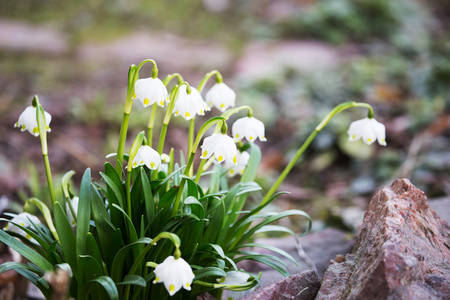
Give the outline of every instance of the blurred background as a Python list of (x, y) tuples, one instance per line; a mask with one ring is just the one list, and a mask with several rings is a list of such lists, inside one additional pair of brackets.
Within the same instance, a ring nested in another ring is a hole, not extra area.
[[(252, 105), (256, 116), (265, 123), (268, 142), (260, 144), (263, 154), (259, 183), (267, 190), (318, 122), (337, 104), (349, 100), (369, 102), (374, 107), (377, 120), (385, 124), (387, 131), (387, 147), (347, 142), (347, 128), (352, 121), (366, 117), (366, 109), (357, 109), (339, 114), (321, 133), (281, 187), (292, 194), (277, 200), (275, 209), (301, 208), (318, 221), (317, 226), (334, 226), (353, 231), (374, 191), (400, 177), (407, 177), (431, 199), (449, 199), (450, 186), (450, 2), (443, 0), (379, 0), (375, 1), (353, 0), (242, 0), (88, 1), (16, 1), (0, 0), (0, 209), (20, 210), (23, 202), (31, 196), (47, 199), (47, 194), (39, 139), (13, 128), (20, 114), (37, 93), (44, 108), (53, 116), (49, 138), (49, 156), (57, 187), (59, 178), (69, 170), (76, 170), (74, 183), (78, 183), (85, 168), (91, 167), (97, 182), (107, 154), (116, 150), (126, 91), (128, 67), (148, 57), (157, 61), (161, 78), (177, 71), (192, 85), (196, 86), (205, 73), (217, 68), (224, 76), (224, 81), (237, 92), (237, 105)], [(166, 149), (185, 147), (187, 139), (187, 121), (173, 117)], [(135, 102), (128, 139), (146, 127), (150, 111)], [(140, 77), (150, 77), (150, 68), (144, 66)], [(208, 118), (219, 113), (214, 109)]]

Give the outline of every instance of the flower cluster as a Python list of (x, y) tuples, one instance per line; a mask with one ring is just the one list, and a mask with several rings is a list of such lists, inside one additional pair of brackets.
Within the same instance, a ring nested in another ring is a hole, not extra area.
[[(350, 142), (361, 139), (369, 145), (377, 140), (380, 145), (386, 146), (385, 126), (375, 120), (372, 107), (366, 103), (346, 102), (335, 107), (314, 130), (255, 208), (246, 210), (246, 200), (249, 193), (263, 190), (254, 180), (257, 174), (261, 153), (255, 141), (266, 142), (264, 123), (254, 117), (251, 107), (236, 106), (236, 93), (226, 85), (218, 71), (208, 72), (196, 88), (192, 87), (177, 73), (169, 75), (163, 80), (159, 79), (156, 64), (153, 60), (146, 60), (137, 65), (132, 65), (129, 70), (127, 95), (117, 152), (106, 157), (116, 157), (116, 166), (106, 161), (104, 173), (100, 172), (102, 183), (93, 182), (89, 167), (83, 175), (78, 197), (71, 191), (69, 179), (75, 171), (67, 172), (61, 180), (63, 193), (55, 197), (48, 158), (46, 131), (50, 131), (51, 115), (44, 111), (36, 95), (31, 106), (26, 108), (14, 126), (37, 136), (41, 135), (42, 150), (52, 209), (36, 198), (28, 200), (40, 209), (47, 227), (36, 217), (26, 213), (15, 216), (0, 233), (0, 241), (13, 248), (30, 260), (30, 268), (21, 268), (20, 272), (33, 280), (61, 265), (69, 266), (73, 279), (69, 291), (71, 297), (90, 298), (106, 293), (112, 298), (149, 299), (162, 299), (180, 292), (179, 298), (184, 298), (195, 284), (189, 299), (206, 290), (219, 297), (222, 289), (238, 292), (252, 288), (258, 283), (259, 278), (243, 271), (230, 271), (239, 260), (268, 261), (268, 265), (287, 276), (287, 270), (269, 255), (246, 250), (253, 233), (262, 231), (271, 222), (286, 217), (307, 217), (311, 228), (312, 220), (302, 211), (266, 212), (264, 208), (281, 193), (276, 194), (277, 189), (318, 133), (339, 112), (352, 107), (361, 107), (369, 110), (368, 117), (351, 123), (348, 132)], [(164, 143), (170, 118), (180, 116), (190, 123), (187, 138), (187, 156), (172, 149), (164, 154)], [(144, 107), (152, 106), (146, 137), (145, 131), (139, 131), (127, 155), (125, 149), (132, 102), (138, 99)], [(157, 146), (153, 147), (153, 125), (158, 107), (166, 107)], [(214, 107), (221, 115), (210, 118), (198, 130), (195, 123), (197, 116), (203, 116)], [(152, 76), (148, 78), (139, 79), (139, 70), (147, 62), (153, 62)], [(216, 82), (203, 98), (202, 93), (207, 81), (215, 74)], [(243, 111), (248, 113), (233, 123), (229, 134), (227, 122), (234, 119), (233, 115)], [(51, 299), (51, 287), (39, 281), (37, 286)], [(169, 93), (166, 87), (175, 76), (179, 80)], [(243, 175), (242, 179), (226, 181), (225, 172), (230, 176)], [(268, 249), (294, 262), (291, 256), (280, 251)], [(213, 163), (217, 163), (212, 172), (205, 172)], [(10, 237), (20, 237), (25, 245)], [(252, 244), (252, 247), (267, 248), (263, 245)], [(267, 220), (263, 222), (252, 222), (257, 219)], [(209, 187), (202, 186), (205, 181), (209, 183)], [(209, 129), (213, 133), (205, 137)], [(38, 255), (31, 255), (34, 249)], [(199, 155), (200, 163), (195, 163)]]

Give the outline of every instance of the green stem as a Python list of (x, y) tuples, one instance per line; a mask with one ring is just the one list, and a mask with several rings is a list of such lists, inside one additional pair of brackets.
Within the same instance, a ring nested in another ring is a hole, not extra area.
[(56, 200), (53, 184), (52, 177), (49, 160), (47, 154), (44, 154), (43, 156), (47, 181), (49, 191), (51, 200), (53, 205), (55, 204)]
[(197, 90), (201, 93), (203, 90), (205, 85), (210, 78), (214, 75), (216, 75), (216, 81), (217, 83), (221, 83), (223, 82), (223, 78), (219, 71), (215, 70), (213, 70), (205, 75), (199, 84)]
[(123, 158), (124, 152), (125, 142), (127, 134), (128, 127), (130, 114), (128, 112), (128, 114), (124, 112), (124, 114), (122, 122), (119, 136), (119, 140), (116, 159), (117, 159), (116, 164), (116, 170), (120, 177), (121, 177), (122, 171)]
[(45, 169), (47, 179), (47, 183), (52, 204), (52, 208), (56, 201), (50, 165), (48, 157), (47, 134), (47, 127), (46, 123), (44, 110), (42, 106), (40, 105), (39, 100), (37, 95), (32, 99), (33, 107), (35, 104), (36, 110), (36, 117), (39, 134)]
[[(179, 186), (176, 199), (174, 203), (172, 212), (172, 216), (175, 216), (178, 210), (181, 198), (186, 180), (186, 178), (182, 178), (182, 179)], [(191, 152), (188, 163), (186, 168), (185, 175), (188, 176), (188, 171), (192, 166), (194, 160), (195, 154), (195, 152)]]
[[(175, 252), (179, 254), (180, 241), (178, 236), (172, 233), (166, 232), (162, 232), (155, 237), (143, 250), (135, 260), (128, 274), (134, 274), (136, 270), (145, 256), (152, 246), (154, 246), (159, 240), (163, 238), (170, 239), (173, 243), (176, 249)], [(129, 298), (130, 290), (131, 285), (126, 285), (125, 289), (124, 298), (125, 296), (124, 300)]]
[[(203, 136), (209, 128), (220, 122), (225, 123), (226, 118), (220, 116), (218, 117), (214, 117), (207, 121), (200, 129), (197, 135), (197, 137), (191, 151), (186, 169), (184, 175), (188, 176), (189, 172), (195, 157), (196, 151)], [(183, 178), (179, 185), (176, 200), (175, 200), (172, 212), (172, 216), (175, 216), (178, 210), (178, 209), (183, 191), (184, 185), (186, 180), (187, 179)]]
[(135, 89), (135, 84), (139, 77), (139, 72), (143, 65), (149, 62), (153, 64), (152, 72), (151, 74), (152, 78), (156, 78), (158, 75), (158, 69), (155, 61), (151, 59), (148, 59), (141, 62), (138, 66), (132, 65), (130, 66), (128, 74), (128, 78), (127, 93), (124, 110), (124, 114), (121, 126), (119, 137), (118, 147), (117, 152), (116, 170), (120, 176), (122, 172), (122, 167), (124, 150), (128, 127), (129, 121), (129, 116), (131, 112), (133, 101), (133, 97)]
[[(188, 152), (186, 153), (191, 153), (194, 141), (195, 127), (195, 117), (193, 117), (190, 121), (189, 127), (188, 140)], [(192, 177), (193, 175), (193, 167), (191, 167), (191, 169), (189, 171), (189, 176)]]
[(148, 127), (148, 131), (147, 142), (148, 146), (152, 147), (153, 131), (154, 124), (156, 113), (157, 106), (155, 103), (152, 108), (151, 114), (149, 120)]
[(177, 84), (181, 84), (184, 80), (182, 76), (178, 73), (175, 73), (168, 75), (164, 78), (162, 82), (166, 86), (169, 84), (172, 79), (176, 77), (177, 79)]
[(349, 102), (345, 102), (335, 107), (319, 124), (309, 136), (285, 168), (271, 188), (269, 190), (263, 199), (260, 205), (262, 205), (269, 200), (294, 166), (298, 160), (314, 139), (317, 134), (322, 130), (333, 117), (342, 111), (352, 107), (364, 107), (369, 109), (369, 115), (373, 115), (373, 109), (369, 104), (363, 103)]
[(195, 182), (198, 184), (202, 174), (204, 170), (204, 166), (207, 160), (206, 159), (202, 159), (198, 167), (198, 169), (196, 175)]
[(176, 100), (178, 96), (178, 90), (180, 85), (183, 84), (189, 85), (185, 82), (184, 82), (179, 85), (176, 85), (172, 90), (170, 94), (170, 101), (168, 105), (166, 113), (164, 118), (162, 127), (158, 144), (157, 151), (161, 156), (163, 149), (167, 131), (167, 128), (170, 121), (173, 110)]

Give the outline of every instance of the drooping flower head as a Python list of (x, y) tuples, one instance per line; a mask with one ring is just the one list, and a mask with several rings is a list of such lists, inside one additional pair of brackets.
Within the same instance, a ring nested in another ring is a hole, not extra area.
[(265, 129), (264, 124), (260, 121), (253, 117), (247, 117), (249, 116), (236, 120), (232, 127), (232, 131), (233, 137), (235, 142), (239, 142), (241, 140), (245, 137), (248, 141), (253, 142), (258, 138), (262, 141), (266, 141), (265, 134)]
[[(36, 113), (37, 107), (29, 106), (22, 112), (22, 113), (19, 117), (18, 121), (14, 124), (14, 127), (20, 127), (21, 131), (23, 131), (28, 130), (31, 134), (35, 136), (39, 136), (39, 131), (37, 122)], [(49, 133), (51, 130), (49, 126), (49, 125), (51, 121), (51, 115), (47, 112), (44, 111), (45, 121), (46, 125), (46, 129)]]
[(234, 271), (230, 271), (229, 273), (228, 271), (226, 276), (218, 279), (217, 280), (220, 284), (229, 285), (241, 285), (246, 284), (248, 280), (251, 276), (244, 272)]
[(161, 171), (167, 174), (168, 172), (168, 164), (169, 164), (171, 160), (169, 155), (163, 153), (162, 155), (161, 153), (161, 164), (159, 168), (159, 171)]
[(385, 135), (385, 126), (381, 123), (377, 121), (373, 118), (365, 118), (360, 120), (352, 122), (349, 128), (348, 133), (349, 137), (349, 141), (356, 141), (362, 138), (365, 143), (369, 145), (378, 140), (378, 143), (383, 146), (386, 146)]
[(176, 100), (173, 112), (175, 116), (181, 116), (187, 120), (194, 118), (196, 114), (204, 116), (205, 112), (211, 110), (205, 102), (204, 102), (202, 97), (196, 88), (190, 87), (192, 93), (188, 94), (187, 90), (187, 86), (183, 84), (179, 87), (177, 100)]
[(168, 256), (162, 263), (157, 266), (154, 271), (155, 275), (155, 279), (152, 283), (163, 283), (170, 296), (174, 295), (175, 293), (179, 291), (182, 287), (190, 292), (192, 282), (195, 276), (189, 264), (182, 258), (175, 259), (174, 256)]
[(228, 162), (230, 161), (225, 161), (225, 166), (226, 168), (230, 168), (228, 171), (228, 177), (232, 177), (238, 174), (242, 175), (244, 173), (245, 169), (250, 157), (249, 153), (244, 151), (244, 152), (237, 151), (236, 160), (237, 164), (235, 165), (231, 163)]
[(207, 92), (206, 97), (206, 102), (210, 107), (213, 106), (217, 108), (222, 112), (226, 111), (230, 107), (234, 107), (235, 103), (236, 95), (234, 91), (225, 84), (224, 82), (214, 84), (212, 88)]
[(206, 138), (205, 138), (202, 147), (201, 145), (202, 151), (201, 159), (207, 159), (213, 155), (216, 161), (220, 163), (224, 161), (228, 161), (234, 165), (236, 165), (237, 161), (236, 155), (237, 153), (237, 149), (235, 144), (232, 138), (225, 134), (218, 133)]
[(35, 229), (35, 228), (32, 223), (33, 223), (38, 226), (42, 225), (41, 224), (40, 220), (35, 216), (25, 212), (21, 213), (13, 218), (4, 228), (4, 230), (8, 230), (8, 231), (16, 233), (24, 237), (30, 241), (36, 244), (38, 244), (38, 242), (27, 233), (17, 226), (12, 223), (14, 223), (18, 224), (26, 228)]
[(132, 164), (132, 168), (135, 168), (142, 165), (146, 165), (149, 169), (153, 170), (157, 170), (159, 167), (161, 163), (161, 157), (158, 152), (151, 148), (150, 146), (144, 145), (139, 148), (133, 160)]
[(168, 93), (166, 87), (160, 79), (150, 77), (145, 79), (137, 79), (135, 86), (135, 93), (132, 99), (137, 99), (141, 102), (144, 107), (146, 107), (155, 103), (159, 106), (164, 107), (164, 102), (169, 101), (168, 97)]
[[(73, 226), (77, 225), (76, 224), (75, 220), (69, 206), (69, 203), (66, 203), (66, 212), (69, 223)], [(77, 216), (79, 201), (79, 197), (75, 196), (70, 201), (75, 214), (75, 216)]]

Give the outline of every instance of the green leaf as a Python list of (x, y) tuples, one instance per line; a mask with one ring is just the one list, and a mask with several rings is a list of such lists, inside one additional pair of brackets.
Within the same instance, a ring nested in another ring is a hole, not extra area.
[(144, 278), (140, 276), (133, 274), (129, 274), (125, 276), (124, 281), (115, 284), (120, 285), (134, 285), (142, 287), (144, 287), (146, 286), (146, 282)]
[(275, 256), (256, 254), (253, 255), (241, 256), (235, 259), (236, 263), (237, 262), (244, 260), (250, 260), (259, 262), (268, 266), (279, 272), (281, 274), (286, 277), (290, 275), (285, 269), (283, 266), (281, 266), (275, 262), (274, 261)]
[(37, 206), (42, 213), (50, 230), (56, 239), (58, 240), (58, 236), (55, 228), (53, 222), (50, 211), (46, 205), (43, 202), (36, 198), (31, 198), (25, 203), (25, 207), (31, 203)]
[[(114, 196), (115, 197), (111, 197), (108, 193), (108, 199), (111, 199), (111, 202), (120, 206), (120, 207), (124, 207), (124, 203), (123, 199), (124, 197), (122, 194), (122, 184), (118, 185), (109, 176), (104, 173), (100, 172), (100, 174), (102, 178), (105, 182), (107, 186), (107, 188), (111, 190)], [(116, 201), (113, 200), (118, 200), (116, 204)]]
[(146, 172), (141, 171), (141, 178), (143, 190), (145, 206), (147, 215), (147, 222), (150, 223), (153, 219), (155, 216), (155, 210), (156, 210), (153, 196), (149, 180), (145, 173)]
[(82, 282), (86, 282), (99, 277), (103, 275), (103, 271), (100, 265), (96, 259), (90, 255), (80, 255), (79, 258), (79, 263), (80, 269), (83, 273), (84, 279), (80, 284), (82, 284)]
[(130, 234), (129, 238), (131, 243), (135, 242), (138, 240), (138, 236), (136, 230), (132, 221), (125, 211), (122, 208), (115, 204), (112, 204), (112, 206), (118, 209), (123, 215), (128, 224), (128, 226), (130, 230)]
[(76, 240), (70, 224), (68, 220), (66, 215), (63, 210), (60, 203), (56, 200), (54, 207), (55, 223), (56, 221), (58, 234), (60, 237), (60, 241), (64, 256), (67, 262), (70, 266), (75, 275), (77, 272), (76, 246)]
[(96, 285), (100, 285), (104, 289), (108, 296), (110, 300), (119, 300), (119, 296), (117, 288), (115, 284), (111, 278), (106, 276), (102, 276), (92, 280), (87, 283), (83, 292), (81, 299), (88, 299), (89, 294), (92, 288)]
[[(45, 240), (39, 235), (29, 228), (21, 225), (20, 224), (15, 222), (11, 222), (11, 220), (3, 218), (0, 218), (0, 221), (5, 221), (10, 223), (16, 226), (21, 229), (26, 233), (36, 240), (44, 249), (46, 251), (48, 251), (49, 247), (49, 242)], [(27, 218), (30, 223), (35, 225), (37, 226), (39, 225), (34, 224), (29, 218)]]
[(264, 226), (280, 219), (291, 216), (300, 216), (305, 217), (309, 221), (309, 225), (307, 231), (308, 233), (310, 229), (312, 224), (312, 221), (308, 214), (307, 215), (304, 211), (298, 210), (287, 210), (289, 211), (285, 211), (278, 213), (272, 213), (268, 215), (264, 215), (265, 220), (259, 223), (245, 233), (242, 237), (237, 239), (235, 243), (234, 241), (234, 246), (239, 245), (246, 241), (248, 239), (258, 230)]
[(255, 234), (261, 233), (272, 232), (282, 232), (287, 233), (295, 237), (296, 237), (295, 233), (290, 229), (284, 226), (276, 225), (266, 225), (255, 231)]
[(283, 250), (273, 246), (269, 245), (262, 244), (256, 243), (247, 243), (249, 244), (244, 244), (239, 246), (238, 248), (251, 247), (251, 248), (256, 247), (266, 249), (270, 251), (274, 252), (280, 255), (285, 257), (295, 264), (298, 268), (298, 264), (297, 262), (290, 254)]
[(106, 209), (102, 198), (93, 185), (92, 186), (91, 200), (92, 214), (92, 218), (95, 223), (95, 227), (100, 244), (100, 246), (103, 256), (106, 260), (104, 261), (109, 264), (112, 261), (108, 261), (107, 258), (111, 258), (112, 260), (112, 255), (109, 255), (109, 246), (112, 235), (114, 231), (110, 224), (109, 215)]
[(195, 276), (194, 280), (199, 280), (206, 277), (211, 276), (223, 277), (227, 275), (225, 271), (219, 268), (215, 267), (205, 267), (194, 271)]
[(68, 199), (70, 199), (69, 186), (69, 181), (71, 177), (75, 174), (75, 171), (71, 170), (64, 175), (61, 180), (61, 184), (65, 198)]
[(47, 260), (32, 249), (8, 234), (2, 230), (0, 230), (0, 241), (4, 243), (23, 256), (38, 267), (44, 271), (48, 271), (53, 269), (53, 266)]
[(95, 259), (100, 266), (102, 265), (102, 258), (99, 247), (93, 235), (89, 232), (87, 235), (86, 240), (86, 249), (87, 253)]
[(135, 242), (127, 245), (121, 248), (114, 257), (113, 264), (112, 262), (111, 277), (114, 282), (118, 282), (122, 277), (122, 273), (124, 266), (125, 260), (128, 256), (128, 253), (131, 249), (140, 244), (148, 244), (153, 240), (149, 238), (141, 238)]
[(86, 240), (86, 236), (89, 230), (90, 224), (91, 188), (91, 171), (88, 167), (83, 175), (80, 188), (80, 192), (78, 209), (77, 216), (76, 239), (76, 250), (77, 256), (81, 255), (86, 254), (86, 246), (85, 242)]

